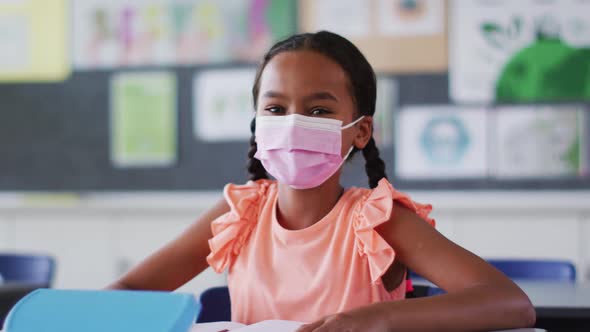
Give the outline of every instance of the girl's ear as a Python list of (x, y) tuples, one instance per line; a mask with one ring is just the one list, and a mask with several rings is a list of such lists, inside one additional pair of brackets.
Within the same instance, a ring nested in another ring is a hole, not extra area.
[(359, 150), (362, 150), (367, 145), (369, 141), (372, 136), (373, 124), (373, 116), (365, 116), (357, 125), (358, 130), (353, 142), (354, 146)]

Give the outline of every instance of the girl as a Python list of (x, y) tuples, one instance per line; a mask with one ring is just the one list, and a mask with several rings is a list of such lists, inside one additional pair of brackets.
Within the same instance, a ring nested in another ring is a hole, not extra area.
[[(210, 266), (217, 272), (229, 269), (228, 283), (232, 302), (232, 320), (248, 324), (267, 319), (283, 319), (310, 322), (299, 331), (467, 331), (532, 326), (535, 320), (534, 310), (528, 298), (514, 283), (476, 256), (449, 241), (433, 228), (434, 221), (428, 217), (431, 207), (413, 202), (408, 196), (395, 190), (387, 180), (384, 166), (372, 136), (372, 125), (376, 95), (376, 83), (374, 71), (359, 50), (344, 38), (329, 32), (296, 35), (277, 43), (265, 56), (254, 81), (253, 96), (256, 115), (251, 124), (252, 134), (248, 168), (252, 180), (245, 185), (226, 185), (223, 200), (202, 216), (178, 238), (148, 258), (111, 287), (118, 289), (174, 290)], [(340, 184), (341, 165), (359, 151), (364, 155), (370, 189), (354, 188), (344, 189)], [(405, 275), (408, 267), (449, 292), (440, 296), (402, 300), (406, 290)], [(268, 180), (267, 172), (277, 180)]]

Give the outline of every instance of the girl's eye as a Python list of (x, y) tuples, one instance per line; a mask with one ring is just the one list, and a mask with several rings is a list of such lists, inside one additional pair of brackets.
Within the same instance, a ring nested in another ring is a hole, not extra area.
[(327, 114), (331, 113), (327, 110), (323, 108), (315, 108), (311, 110), (310, 114), (315, 116)]
[(278, 106), (272, 106), (265, 108), (265, 111), (267, 111), (274, 114), (279, 114), (284, 112), (284, 109), (282, 107)]

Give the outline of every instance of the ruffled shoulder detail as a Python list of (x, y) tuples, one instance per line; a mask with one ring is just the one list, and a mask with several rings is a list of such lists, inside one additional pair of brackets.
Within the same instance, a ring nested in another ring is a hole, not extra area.
[(432, 205), (426, 205), (414, 202), (409, 196), (394, 189), (392, 185), (385, 179), (381, 179), (376, 188), (369, 192), (361, 203), (358, 215), (353, 224), (356, 237), (356, 242), (359, 254), (367, 256), (369, 264), (371, 279), (373, 283), (380, 283), (382, 277), (394, 261), (395, 257), (395, 252), (391, 246), (387, 243), (375, 229), (378, 226), (390, 220), (392, 210), (394, 205), (394, 201), (397, 201), (414, 212), (431, 225), (434, 226), (436, 221), (428, 216), (432, 209)]
[(244, 185), (227, 184), (224, 188), (224, 196), (227, 202), (230, 207), (230, 211), (213, 221), (211, 227), (213, 236), (209, 241), (209, 245), (211, 252), (207, 257), (207, 262), (218, 274), (230, 267), (244, 245), (257, 222), (260, 208), (265, 199), (269, 186), (274, 182), (269, 180), (258, 180), (256, 181), (250, 181)]

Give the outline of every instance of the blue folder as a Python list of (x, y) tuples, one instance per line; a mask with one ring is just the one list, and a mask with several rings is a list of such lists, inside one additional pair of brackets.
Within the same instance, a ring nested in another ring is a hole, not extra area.
[(144, 332), (187, 332), (195, 322), (200, 306), (192, 294), (160, 292), (128, 291), (90, 291), (39, 289), (22, 298), (12, 309), (6, 319), (3, 332), (129, 332), (133, 331)]

